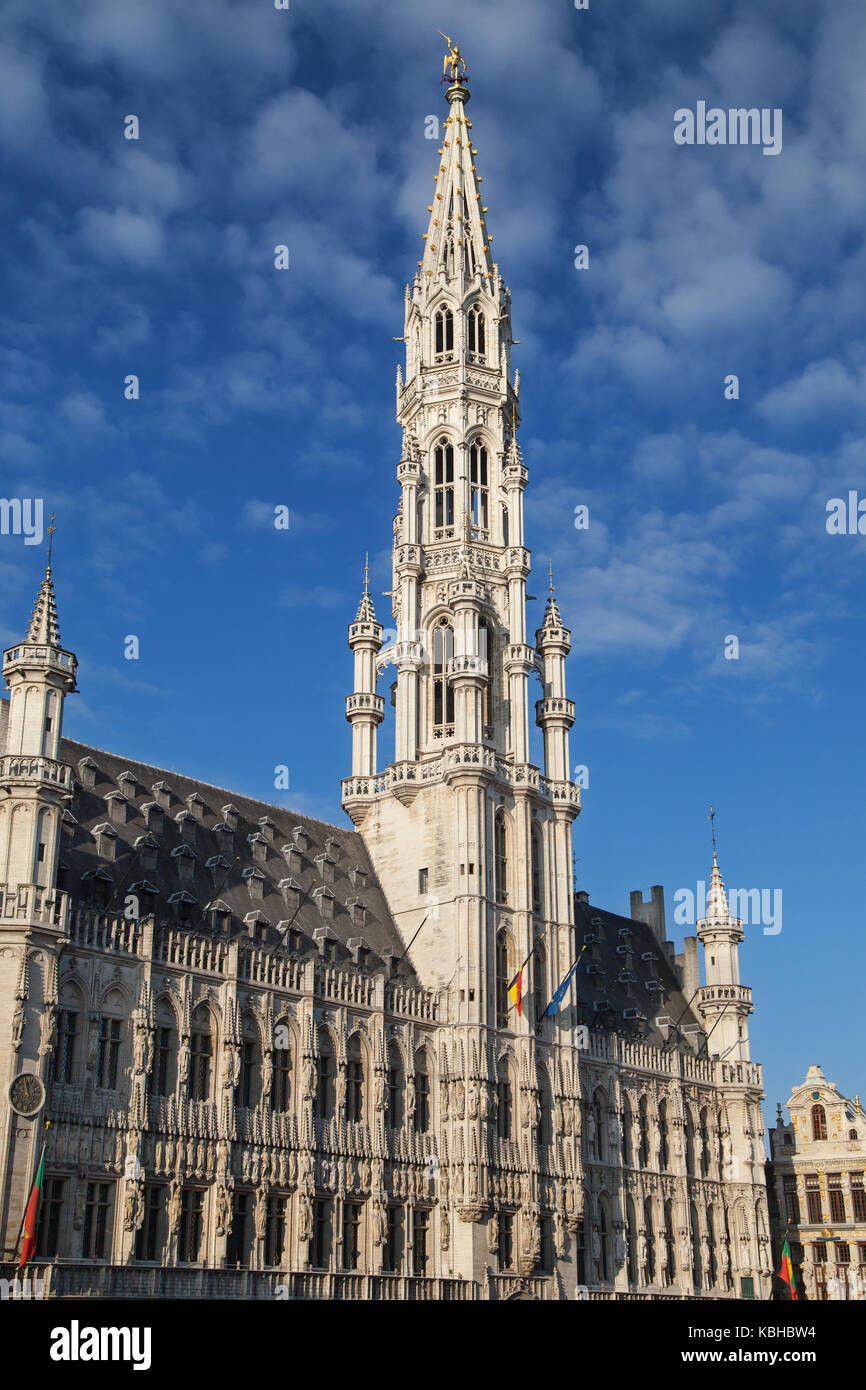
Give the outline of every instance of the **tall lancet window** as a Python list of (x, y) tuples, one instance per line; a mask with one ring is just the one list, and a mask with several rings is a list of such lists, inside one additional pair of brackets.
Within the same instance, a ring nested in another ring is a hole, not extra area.
[(485, 538), (488, 531), (489, 520), (488, 455), (486, 447), (477, 440), (472, 443), (470, 450), (471, 512), (473, 528)]
[(507, 903), (508, 897), (508, 882), (507, 839), (505, 817), (504, 813), (500, 808), (496, 813), (494, 823), (494, 856), (495, 898), (496, 902), (502, 904)]
[(479, 306), (475, 305), (469, 311), (467, 317), (467, 351), (475, 361), (483, 361), (486, 353), (485, 317)]
[(479, 656), (487, 665), (487, 677), (482, 692), (482, 711), (483, 737), (490, 740), (493, 736), (492, 693), (492, 636), (489, 624), (484, 619), (479, 622)]
[(531, 878), (532, 908), (533, 912), (540, 915), (543, 910), (542, 846), (540, 828), (534, 824), (531, 834)]
[(452, 444), (444, 437), (437, 442), (434, 451), (434, 522), (437, 536), (453, 534), (454, 518), (454, 453)]
[(495, 947), (495, 990), (496, 1024), (497, 1028), (504, 1028), (508, 1025), (509, 1002), (508, 990), (509, 980), (508, 937), (504, 929), (500, 929), (497, 933)]
[(508, 507), (503, 505), (501, 509), (502, 535), (502, 542), (504, 546), (509, 546), (509, 514)]
[(444, 617), (433, 631), (433, 678), (432, 683), (434, 735), (438, 738), (453, 732), (454, 720), (454, 691), (447, 675), (447, 666), (454, 653), (454, 638), (453, 629)]
[(434, 319), (434, 341), (435, 361), (442, 361), (448, 360), (447, 354), (453, 354), (454, 342), (454, 322), (452, 310), (446, 308), (440, 308), (436, 313)]

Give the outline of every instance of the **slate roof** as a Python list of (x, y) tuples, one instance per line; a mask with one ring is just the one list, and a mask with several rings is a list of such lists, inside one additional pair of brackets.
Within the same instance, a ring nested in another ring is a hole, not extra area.
[[(293, 928), (301, 933), (297, 949), (314, 948), (313, 931), (327, 927), (336, 939), (335, 961), (350, 959), (348, 940), (361, 937), (371, 952), (370, 966), (401, 957), (404, 950), (360, 833), (128, 758), (63, 738), (59, 756), (73, 766), (78, 783), (66, 822), (61, 853), (62, 885), (75, 903), (92, 903), (94, 874), (100, 874), (113, 911), (122, 912), (126, 893), (139, 892), (141, 915), (153, 910), (158, 920), (177, 922), (176, 894), (186, 894), (191, 927), (213, 930), (213, 919), (201, 911), (216, 899), (230, 910), (226, 928), (231, 936), (248, 932), (247, 914), (259, 913), (261, 941), (276, 945), (280, 939), (276, 924), (294, 918)], [(97, 829), (114, 848), (114, 858), (100, 855)], [(353, 921), (349, 904), (357, 900), (366, 909), (363, 922)], [(333, 917), (324, 916), (317, 904), (322, 893), (331, 901)], [(114, 819), (109, 808), (112, 800), (122, 815)], [(148, 894), (142, 883), (158, 890), (155, 899)], [(406, 960), (399, 974), (413, 976)], [(89, 772), (94, 786), (80, 785)], [(161, 816), (152, 803), (165, 801)]]
[[(646, 923), (619, 915), (588, 903), (575, 900), (576, 947), (587, 946), (574, 977), (576, 994), (580, 1002), (579, 1021), (597, 1028), (621, 1032), (630, 1037), (643, 1037), (654, 1046), (664, 1046), (666, 1042), (686, 1045), (684, 1035), (687, 1029), (703, 1027), (688, 1005), (666, 950)], [(669, 1018), (680, 1030), (655, 1024), (659, 1016)], [(626, 1010), (636, 1010), (645, 1017), (645, 1023), (628, 1016)], [(611, 1005), (610, 1010), (600, 1011), (595, 1008), (596, 1003)], [(599, 937), (597, 942), (589, 940), (593, 935)]]

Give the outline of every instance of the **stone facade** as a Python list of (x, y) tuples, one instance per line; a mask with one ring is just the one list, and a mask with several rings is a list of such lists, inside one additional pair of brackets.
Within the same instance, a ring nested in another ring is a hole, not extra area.
[[(424, 255), (405, 299), (406, 376), (398, 372), (397, 409), (403, 435), (394, 536), (393, 643), (387, 644), (366, 586), (349, 633), (355, 680), (346, 702), (353, 761), (341, 795), (355, 830), (334, 827), (60, 737), (64, 699), (75, 687), (75, 657), (61, 647), (51, 571), (46, 572), (26, 641), (3, 657), (10, 698), (0, 770), (0, 1035), (11, 1039), (0, 1097), (0, 1238), (10, 1259), (47, 1117), (46, 1187), (40, 1250), (46, 1287), (56, 1293), (374, 1299), (764, 1297), (771, 1287), (759, 1067), (749, 1056), (750, 991), (739, 982), (740, 921), (731, 917), (715, 856), (706, 915), (679, 957), (666, 937), (662, 889), (633, 894), (630, 919), (595, 907), (572, 883), (572, 825), (581, 808), (568, 754), (575, 709), (564, 684), (570, 640), (552, 589), (533, 643), (527, 635), (523, 493), (530, 476), (518, 445), (519, 377), (510, 370), (510, 296), (490, 252), (463, 79), (452, 82)], [(395, 664), (395, 757), (378, 772), (379, 675)], [(530, 760), (530, 685), (536, 679), (543, 759)]]
[(776, 1269), (780, 1264), (782, 1243), (787, 1235), (801, 1295), (812, 1300), (861, 1300), (866, 1298), (866, 1115), (857, 1096), (853, 1101), (841, 1095), (833, 1083), (827, 1081), (820, 1067), (813, 1065), (788, 1099), (789, 1123), (785, 1125), (781, 1103), (777, 1107), (777, 1125), (769, 1129), (771, 1158), (768, 1167), (768, 1185)]

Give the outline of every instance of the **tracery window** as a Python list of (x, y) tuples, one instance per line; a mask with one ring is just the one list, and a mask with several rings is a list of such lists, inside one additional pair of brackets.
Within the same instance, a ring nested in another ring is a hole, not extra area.
[(513, 1091), (510, 1068), (507, 1060), (503, 1058), (499, 1063), (497, 1069), (497, 1136), (503, 1140), (511, 1140), (513, 1132)]
[(210, 1100), (213, 1053), (213, 1041), (210, 1012), (204, 1007), (197, 1010), (192, 1019), (190, 1037), (189, 1093), (191, 1099), (198, 1101)]
[(454, 453), (453, 446), (444, 435), (438, 441), (434, 449), (434, 466), (433, 470), (434, 492), (434, 525), (438, 534), (454, 526)]
[(470, 506), (472, 526), (478, 534), (486, 536), (489, 524), (489, 482), (488, 451), (482, 442), (475, 440), (470, 447)]
[(434, 629), (433, 636), (433, 671), (432, 678), (433, 700), (433, 728), (441, 736), (453, 731), (454, 719), (454, 690), (447, 674), (447, 667), (454, 655), (454, 634), (451, 625), (444, 617)]
[(360, 1040), (356, 1033), (349, 1041), (347, 1048), (347, 1079), (346, 1102), (346, 1118), (348, 1122), (360, 1123), (363, 1118), (364, 1071)]
[(454, 343), (454, 323), (453, 314), (450, 309), (443, 307), (436, 311), (434, 319), (434, 349), (437, 359), (444, 358), (445, 354), (453, 353)]
[(508, 988), (509, 983), (508, 962), (508, 942), (507, 933), (503, 928), (497, 932), (495, 948), (495, 983), (496, 1027), (505, 1028), (508, 1022), (509, 1003)]
[(508, 878), (507, 835), (504, 811), (500, 808), (496, 813), (494, 821), (494, 863), (495, 899), (498, 904), (505, 904), (508, 900)]
[(335, 1102), (335, 1061), (332, 1042), (327, 1030), (320, 1028), (318, 1036), (317, 1067), (317, 1084), (315, 1102), (315, 1117), (321, 1119), (329, 1119), (333, 1117)]
[(474, 305), (469, 311), (467, 317), (467, 352), (478, 360), (483, 359), (486, 354), (486, 333), (485, 316), (480, 306)]

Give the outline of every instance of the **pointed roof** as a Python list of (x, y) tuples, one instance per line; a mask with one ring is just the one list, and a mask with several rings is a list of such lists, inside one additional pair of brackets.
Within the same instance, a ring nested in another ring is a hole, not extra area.
[(466, 117), (464, 107), (470, 95), (464, 79), (456, 79), (446, 90), (445, 97), (449, 104), (449, 117), (444, 121), (439, 168), (435, 176), (435, 187), (420, 273), (426, 277), (433, 277), (445, 262), (448, 249), (452, 250), (455, 273), (465, 264), (467, 278), (472, 278), (479, 271), (488, 279), (493, 279), (494, 270), (480, 188), (481, 178), (477, 173), (475, 161), (478, 152), (472, 143), (471, 124)]
[(724, 884), (718, 864), (715, 848), (713, 854), (713, 865), (707, 897), (706, 910), (706, 920), (711, 921), (729, 921), (729, 907)]
[(377, 623), (374, 607), (369, 591), (369, 557), (365, 556), (365, 571), (363, 592), (356, 615), (355, 622), (362, 622)]
[(61, 646), (58, 617), (51, 570), (50, 566), (46, 568), (45, 575), (37, 595), (27, 634), (27, 641), (50, 645), (57, 648)]
[(549, 593), (542, 625), (542, 631), (553, 628), (559, 629), (564, 626), (555, 597), (554, 591), (552, 561), (549, 564)]

